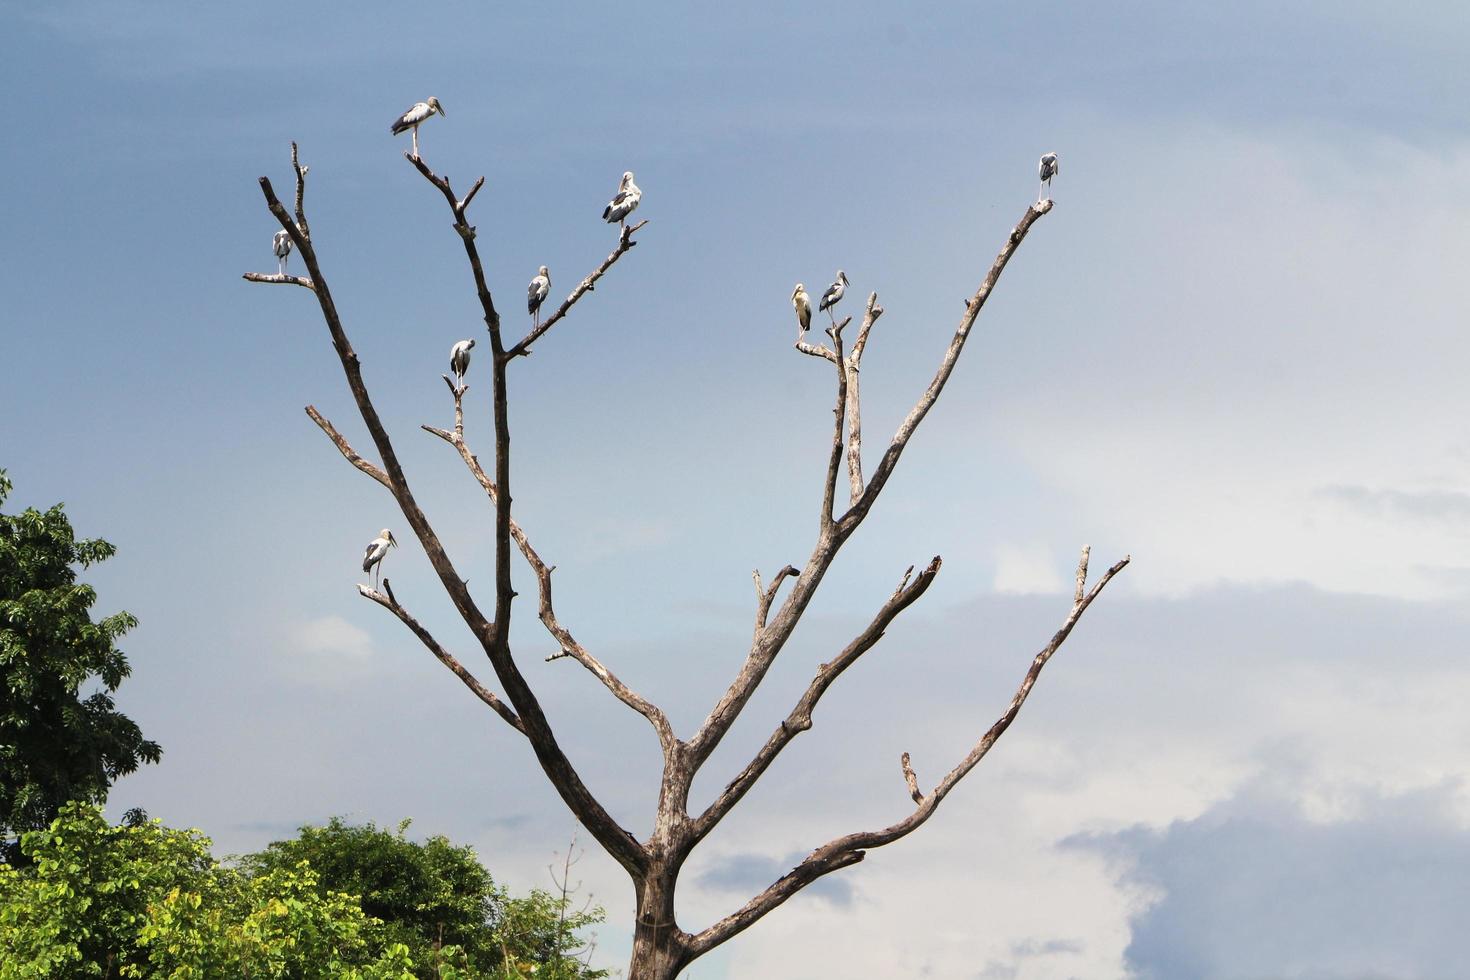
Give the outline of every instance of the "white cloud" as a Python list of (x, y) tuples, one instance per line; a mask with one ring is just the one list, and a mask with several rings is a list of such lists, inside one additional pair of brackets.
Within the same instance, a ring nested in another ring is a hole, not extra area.
[(330, 615), (299, 622), (289, 629), (287, 647), (292, 654), (341, 661), (367, 661), (373, 654), (371, 635), (362, 628), (337, 615)]
[(1021, 546), (1001, 545), (996, 550), (996, 567), (993, 585), (996, 592), (1012, 594), (1056, 594), (1064, 591), (1065, 586), (1053, 556), (1044, 545)]

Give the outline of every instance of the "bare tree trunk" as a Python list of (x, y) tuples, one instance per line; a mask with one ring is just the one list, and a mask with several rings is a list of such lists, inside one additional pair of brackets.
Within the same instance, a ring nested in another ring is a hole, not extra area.
[(689, 936), (676, 926), (674, 911), (674, 896), (678, 866), (661, 862), (650, 868), (649, 874), (637, 885), (637, 906), (633, 951), (628, 970), (628, 980), (675, 980), (680, 970), (692, 960), (688, 946)]

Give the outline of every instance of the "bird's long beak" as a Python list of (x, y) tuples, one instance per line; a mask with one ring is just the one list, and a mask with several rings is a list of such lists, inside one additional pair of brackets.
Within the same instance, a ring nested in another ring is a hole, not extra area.
[(844, 284), (850, 284), (850, 282), (844, 273), (842, 276), (842, 280)]
[(390, 547), (397, 547), (397, 541), (391, 533), (387, 536), (390, 543)]

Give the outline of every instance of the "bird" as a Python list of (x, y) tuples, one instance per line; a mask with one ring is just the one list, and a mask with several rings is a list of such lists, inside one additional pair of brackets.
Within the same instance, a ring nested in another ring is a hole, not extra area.
[(835, 314), (830, 311), (843, 297), (848, 280), (844, 271), (839, 269), (833, 282), (824, 293), (819, 305), (820, 311), (827, 311), (835, 326)]
[[(397, 543), (391, 531), (385, 528), (380, 533), (366, 548), (362, 566), (364, 573), (376, 569), (380, 573), (380, 564), (390, 547), (396, 547)], [(377, 580), (375, 575), (374, 588), (376, 588)]]
[(792, 303), (797, 315), (799, 327), (799, 335), (803, 335), (810, 329), (811, 309), (810, 299), (802, 283), (798, 282), (791, 296)]
[(548, 266), (543, 265), (539, 267), (538, 274), (529, 282), (527, 304), (528, 314), (533, 315), (533, 326), (539, 326), (539, 309), (549, 293), (550, 281)]
[(621, 226), (625, 226), (625, 220), (638, 206), (641, 200), (641, 190), (634, 182), (634, 174), (630, 170), (622, 175), (618, 192), (605, 208), (603, 218), (607, 223), (618, 222)]
[(391, 134), (398, 135), (405, 131), (412, 130), (413, 146), (412, 154), (415, 160), (419, 158), (418, 140), (417, 136), (419, 126), (434, 114), (446, 115), (437, 98), (431, 96), (427, 101), (418, 102), (406, 111), (390, 126)]
[(1051, 180), (1059, 171), (1058, 158), (1056, 152), (1049, 152), (1040, 157), (1039, 168), (1040, 181), (1045, 185), (1045, 193), (1039, 189), (1038, 200), (1044, 200), (1043, 193), (1049, 194)]
[(471, 359), (470, 351), (476, 344), (475, 339), (466, 339), (455, 343), (451, 349), (450, 360), (451, 371), (455, 376), (459, 388), (464, 389), (464, 377)]
[(284, 228), (275, 232), (273, 239), (273, 250), (278, 260), (279, 272), (280, 276), (285, 276), (288, 257), (293, 248), (293, 244), (289, 234)]

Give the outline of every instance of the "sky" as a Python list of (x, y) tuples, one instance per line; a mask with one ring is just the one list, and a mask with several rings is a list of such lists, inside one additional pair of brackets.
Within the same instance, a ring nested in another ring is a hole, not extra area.
[[(937, 583), (829, 693), (806, 732), (690, 861), (677, 908), (691, 932), (729, 913), (827, 839), (906, 815), (900, 752), (930, 785), (988, 728), (1067, 609), (1078, 548), (1090, 543), (1096, 567), (1133, 556), (1049, 667), (1017, 724), (920, 831), (810, 889), (690, 969), (691, 978), (1442, 978), (1459, 972), (1470, 856), (1470, 664), (1470, 446), (1464, 270), (1470, 263), (1470, 8), (1455, 3), (1244, 3), (661, 5), (314, 4), (255, 12), (175, 2), (0, 2), (0, 80), (14, 108), (0, 151), (0, 462), (16, 485), (8, 508), (64, 503), (79, 533), (112, 540), (119, 555), (87, 573), (101, 611), (137, 614), (119, 706), (165, 747), (163, 761), (117, 783), (109, 804), (207, 831), (222, 855), (250, 850), (335, 814), (467, 842), (512, 889), (542, 886), (576, 829), (517, 735), (482, 707), (386, 613), (357, 596), (361, 548), (385, 525), (404, 540), (386, 566), (400, 599), (488, 682), (491, 678), (389, 497), (343, 461), (301, 410), (315, 404), (364, 453), (370, 449), (310, 293), (240, 280), (275, 266), (258, 176), (290, 188), (289, 141), (311, 167), (306, 205), (322, 266), (413, 487), (465, 578), (490, 594), (493, 514), (451, 450), (417, 428), (452, 420), (442, 375), (452, 343), (483, 331), (467, 265), (440, 198), (405, 162), (387, 124), (431, 93), (448, 111), (421, 130), (423, 158), (460, 189), (487, 177), (471, 211), (491, 285), (514, 335), (523, 285), (546, 263), (557, 300), (615, 245), (599, 213), (628, 168), (644, 190), (639, 244), (512, 373), (515, 514), (556, 573), (556, 609), (582, 642), (690, 735), (738, 669), (751, 633), (751, 568), (767, 575), (810, 552), (830, 427), (831, 371), (792, 350), (791, 286), (849, 274), (849, 313), (874, 289), (886, 309), (863, 360), (864, 427), (869, 466), (923, 388), (991, 259), (1036, 193), (1036, 158), (1059, 153), (1054, 203), (1007, 268), (946, 391), (758, 694), (694, 788), (697, 803), (737, 772), (822, 663), (862, 628), (908, 567), (944, 555)], [(641, 837), (650, 830), (659, 755), (650, 730), (540, 634), (520, 563), (515, 650), (572, 759), (615, 816)], [(574, 880), (608, 911), (593, 962), (624, 966), (633, 901), (624, 873), (582, 834)], [(466, 437), (489, 459), (488, 386), (482, 360), (471, 364)]]

